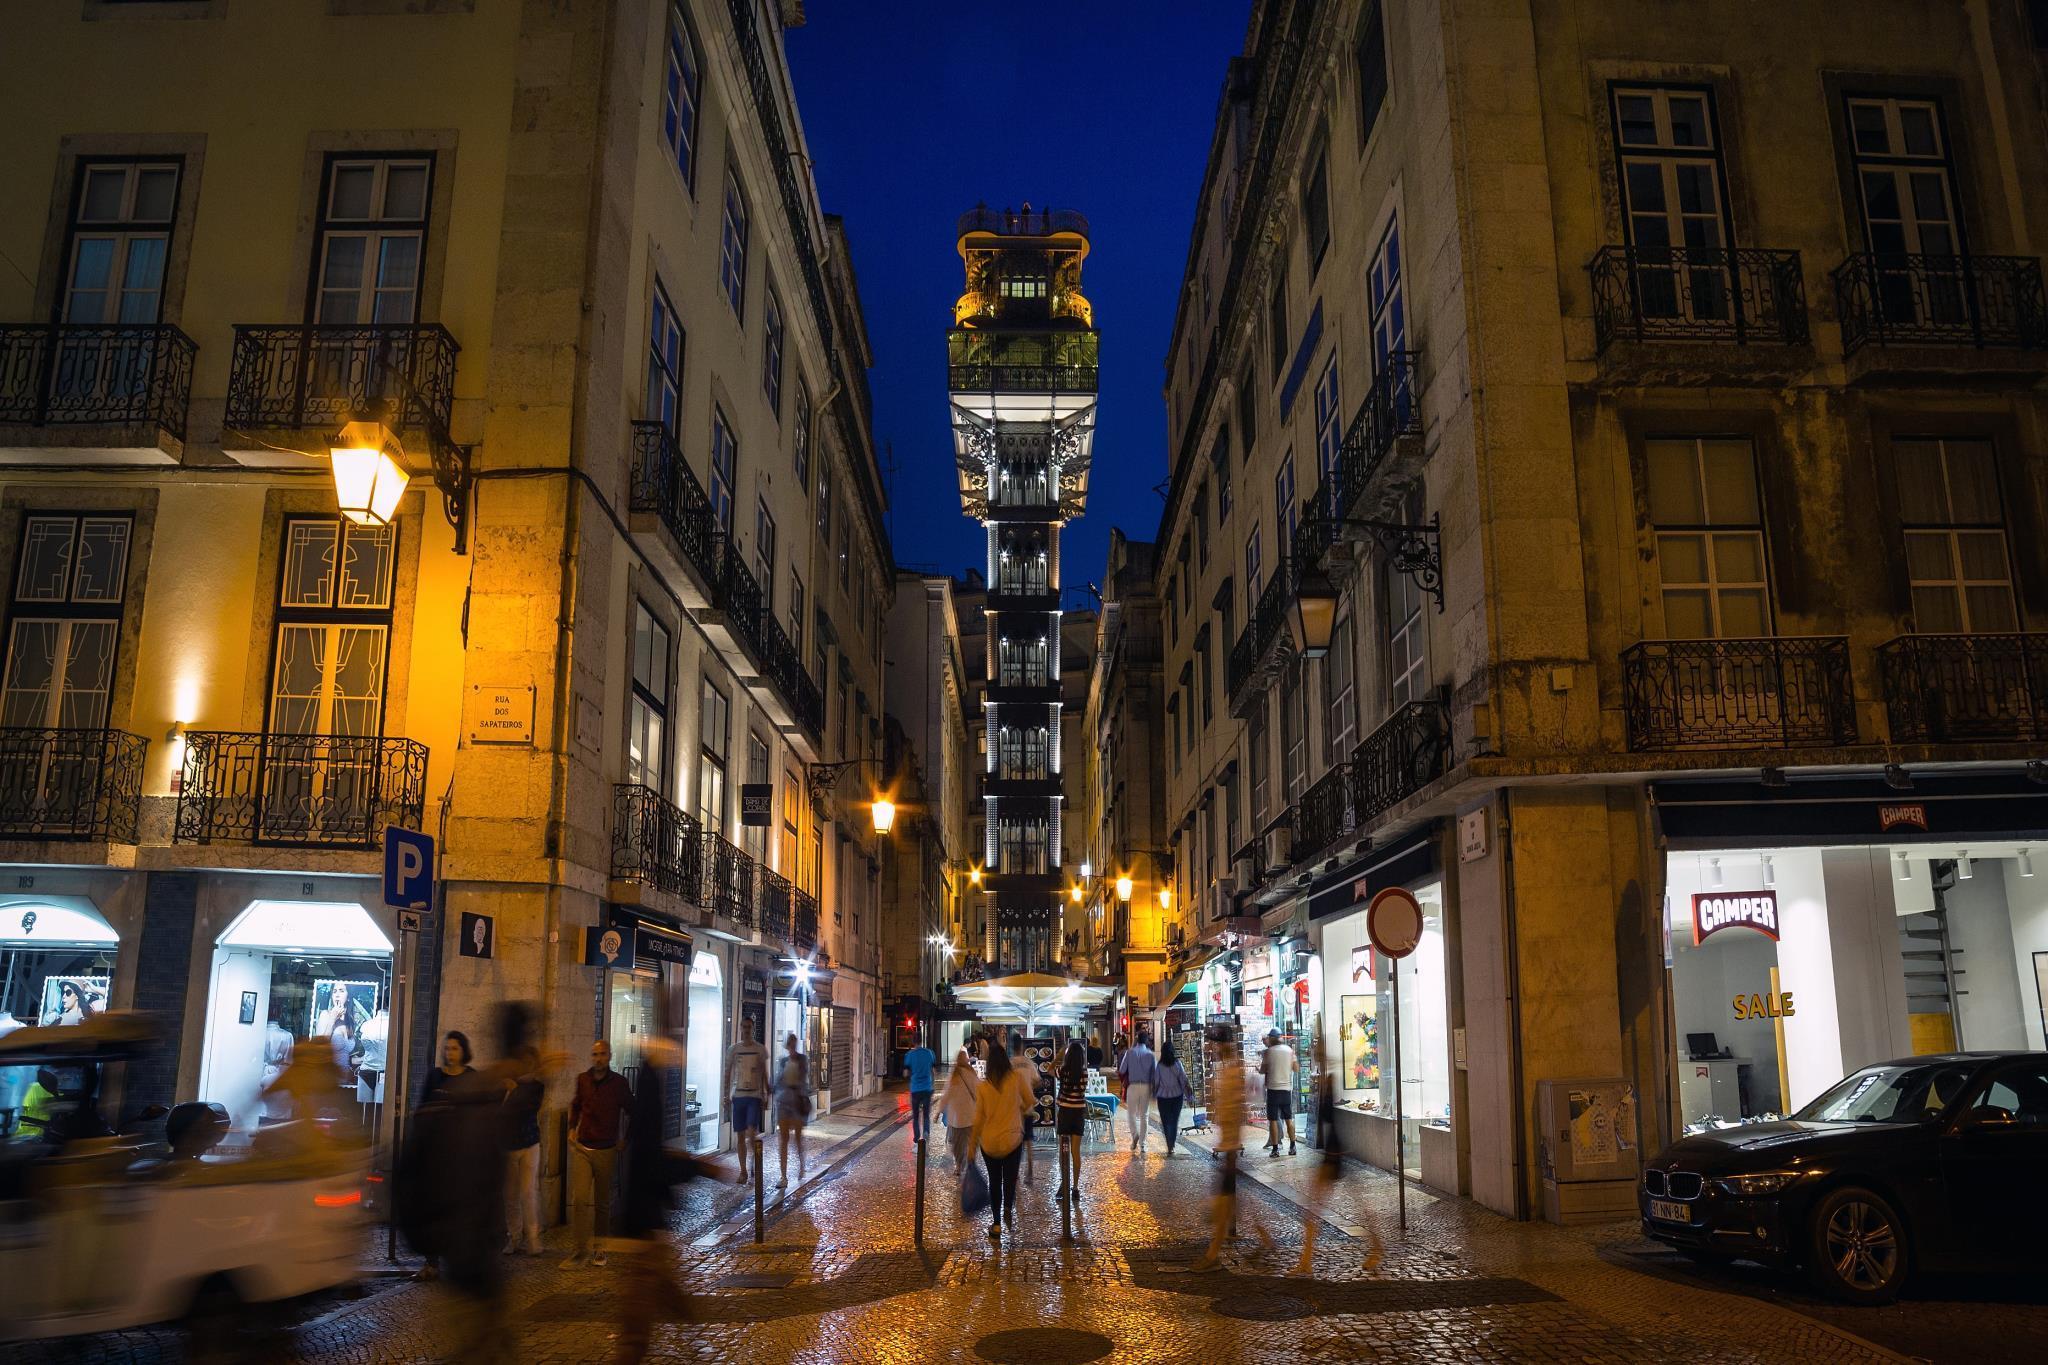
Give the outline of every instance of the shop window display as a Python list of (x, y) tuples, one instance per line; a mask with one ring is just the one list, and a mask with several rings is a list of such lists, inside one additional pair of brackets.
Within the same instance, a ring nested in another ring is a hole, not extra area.
[[(118, 935), (88, 901), (47, 899), (13, 901), (0, 910), (0, 1037), (22, 1027), (79, 1025), (107, 1008), (115, 959), (119, 948)], [(33, 1068), (0, 1068), (0, 1139), (15, 1134), (34, 1074)]]

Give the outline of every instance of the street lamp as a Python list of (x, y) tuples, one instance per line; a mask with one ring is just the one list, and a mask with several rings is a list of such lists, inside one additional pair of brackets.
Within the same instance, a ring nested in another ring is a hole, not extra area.
[(1070, 897), (1073, 902), (1078, 905), (1082, 902), (1084, 893), (1080, 885), (1076, 884), (1070, 887)]
[(1312, 567), (1303, 571), (1296, 584), (1289, 624), (1296, 650), (1304, 658), (1321, 658), (1329, 652), (1338, 602), (1338, 594), (1334, 584), (1320, 567)]
[(877, 834), (886, 835), (891, 831), (896, 813), (895, 804), (884, 797), (878, 795), (871, 804), (873, 828)]
[(363, 420), (348, 422), (330, 447), (331, 470), (340, 512), (356, 525), (380, 528), (389, 524), (411, 478), (402, 465), (403, 450), (397, 437), (381, 421)]
[(1133, 883), (1129, 873), (1118, 875), (1115, 884), (1117, 896), (1120, 902), (1129, 903), (1132, 897)]
[(1173, 893), (1171, 887), (1162, 885), (1158, 892), (1158, 898), (1162, 910), (1171, 911), (1173, 899)]

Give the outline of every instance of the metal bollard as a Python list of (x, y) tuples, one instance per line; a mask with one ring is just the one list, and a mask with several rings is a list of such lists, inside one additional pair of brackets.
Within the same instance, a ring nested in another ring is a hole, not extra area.
[(764, 1239), (763, 1217), (764, 1201), (763, 1144), (760, 1136), (752, 1138), (754, 1174), (754, 1243), (761, 1244)]
[(923, 1244), (925, 1206), (927, 1139), (921, 1137), (916, 1144), (916, 1200), (914, 1222), (914, 1245), (921, 1248)]

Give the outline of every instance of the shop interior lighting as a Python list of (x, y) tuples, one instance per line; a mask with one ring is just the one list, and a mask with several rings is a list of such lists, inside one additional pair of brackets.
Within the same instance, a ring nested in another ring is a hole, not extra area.
[(1958, 880), (1969, 880), (1973, 878), (1973, 871), (1970, 858), (1966, 850), (1958, 850), (1956, 857), (1956, 876)]
[(1709, 876), (1710, 884), (1717, 887), (1724, 885), (1724, 875), (1719, 857), (1709, 858)]
[(1903, 883), (1912, 881), (1911, 867), (1907, 853), (1902, 851), (1895, 855), (1897, 865), (1896, 872), (1897, 881)]
[(1773, 888), (1775, 884), (1775, 873), (1773, 860), (1771, 856), (1765, 855), (1761, 858), (1762, 876), (1762, 883), (1765, 888)]
[(2016, 854), (2018, 873), (2021, 877), (2032, 878), (2034, 874), (2029, 851), (2025, 849), (2019, 849)]

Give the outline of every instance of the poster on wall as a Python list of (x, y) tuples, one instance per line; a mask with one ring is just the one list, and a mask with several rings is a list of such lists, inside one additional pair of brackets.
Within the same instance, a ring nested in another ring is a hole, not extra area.
[(1375, 998), (1367, 995), (1345, 995), (1341, 997), (1342, 1017), (1340, 1032), (1342, 1043), (1343, 1087), (1350, 1090), (1376, 1089), (1380, 1082), (1380, 1063), (1378, 1043)]
[(333, 1046), (337, 1064), (346, 1067), (363, 1027), (375, 1016), (380, 984), (374, 980), (316, 979), (310, 1007), (308, 1037), (327, 1038)]
[(1618, 1159), (1617, 1116), (1608, 1106), (1608, 1094), (1599, 1090), (1572, 1090), (1568, 1092), (1569, 1112), (1569, 1133), (1574, 1167), (1612, 1164)]
[(68, 976), (52, 975), (44, 980), (42, 999), (38, 1011), (39, 1022), (45, 1026), (81, 1024), (87, 1019), (106, 1010), (110, 980), (108, 976)]

